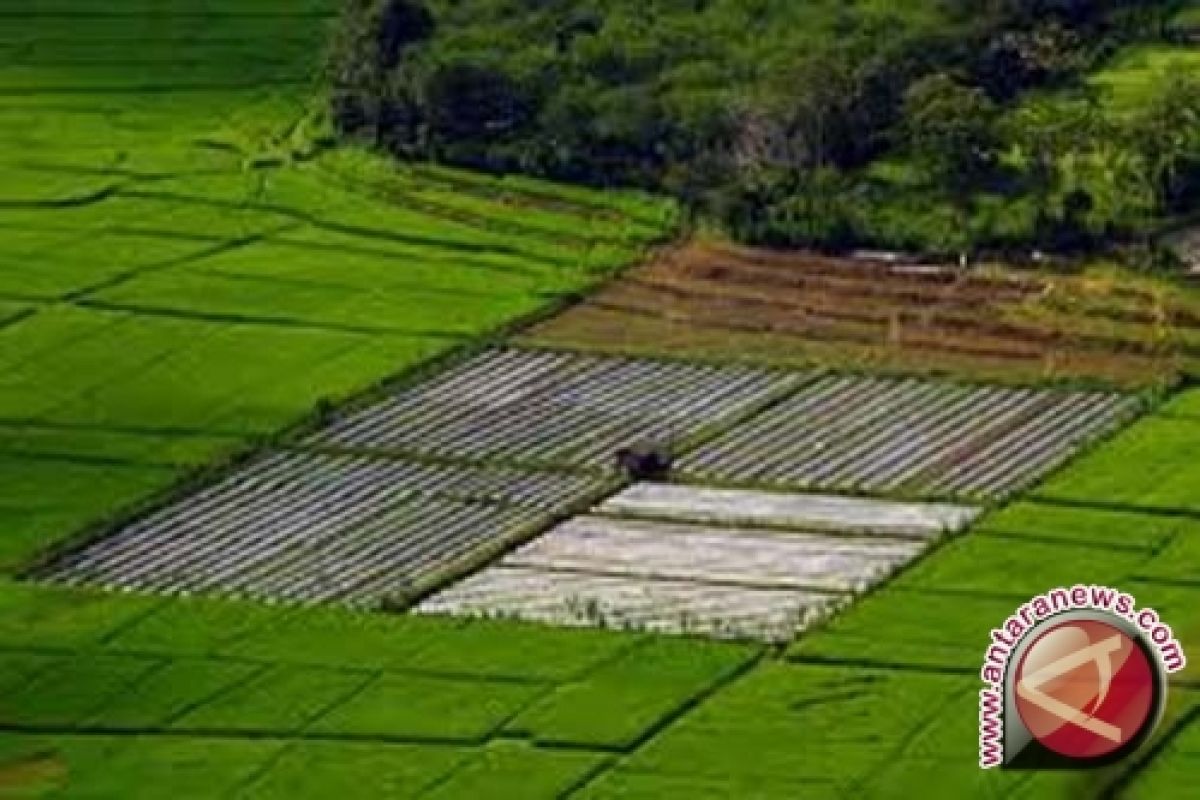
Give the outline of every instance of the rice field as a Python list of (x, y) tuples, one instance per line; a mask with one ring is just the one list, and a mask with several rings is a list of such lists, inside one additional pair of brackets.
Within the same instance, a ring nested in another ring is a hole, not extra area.
[[(480, 790), (513, 797), (553, 798), (607, 764), (616, 748), (627, 746), (745, 667), (758, 653), (750, 647), (677, 641), (596, 631), (570, 631), (522, 625), (360, 614), (330, 609), (281, 610), (256, 604), (123, 595), (0, 584), (0, 726), (0, 777), (27, 797), (54, 794), (123, 797), (152, 785), (151, 795), (213, 797), (239, 792), (256, 797), (326, 797), (333, 790), (359, 794), (365, 782), (401, 798), (436, 791), (443, 797), (479, 796)], [(599, 700), (616, 713), (603, 721), (593, 713)]]
[[(981, 774), (974, 765), (976, 707), (969, 686), (987, 633), (1021, 594), (1088, 573), (1116, 581), (1169, 618), (1186, 645), (1197, 640), (1192, 393), (1183, 395), (834, 616), (823, 611), (893, 573), (959, 518), (900, 514), (886, 531), (836, 516), (866, 499), (822, 501), (792, 497), (749, 512), (745, 498), (763, 488), (634, 487), (612, 497), (611, 448), (648, 435), (674, 439), (683, 463), (720, 445), (796, 448), (805, 431), (756, 429), (777, 408), (842, 377), (818, 368), (855, 366), (1019, 381), (1070, 378), (1139, 387), (1193, 369), (1197, 304), (1190, 294), (1095, 276), (1037, 281), (1002, 270), (966, 278), (800, 258), (808, 273), (764, 252), (699, 259), (700, 272), (647, 269), (537, 329), (531, 340), (629, 354), (703, 355), (726, 366), (492, 349), (499, 376), (472, 372), (474, 361), (420, 384), (399, 381), (305, 440), (275, 439), (320, 403), (336, 402), (585, 290), (674, 230), (674, 206), (636, 192), (605, 192), (419, 165), (401, 167), (356, 149), (329, 149), (316, 102), (315, 66), (336, 6), (331, 0), (153, 0), (0, 2), (0, 569), (10, 576), (35, 563), (50, 582), (0, 581), (0, 794), (24, 797), (313, 797), (556, 798), (1161, 796), (1191, 785), (1198, 699), (1192, 675), (1179, 682), (1150, 757), (1097, 776)], [(758, 603), (754, 625), (789, 639), (795, 619), (823, 610), (786, 649), (644, 633), (419, 614), (372, 614), (335, 607), (402, 603), (497, 555), (551, 598), (578, 575), (653, 628), (706, 584), (711, 618)], [(1034, 481), (1093, 434), (1041, 447), (1012, 434), (984, 466), (899, 492), (999, 492)], [(1048, 393), (1036, 416), (1096, 405), (1096, 421), (1122, 418), (1130, 409), (1104, 392)], [(182, 480), (253, 445), (261, 454), (187, 494), (163, 494)], [(938, 420), (911, 418), (922, 441), (888, 439), (896, 459), (936, 437)], [(849, 480), (855, 433), (836, 428), (841, 465), (820, 480)], [(894, 390), (919, 406), (915, 382), (856, 379), (862, 392)], [(111, 533), (60, 551), (75, 533)], [(243, 603), (217, 594), (290, 601)], [(714, 281), (737, 302), (713, 299)]]
[(0, 523), (5, 526), (0, 562), (12, 569), (68, 536), (144, 506), (206, 463), (219, 462), (306, 418), (318, 404), (338, 401), (542, 310), (631, 260), (673, 228), (673, 205), (639, 193), (603, 192), (426, 167), (398, 168), (391, 160), (351, 147), (329, 147), (317, 75), (329, 25), (340, 8), (335, 0), (153, 3), (124, 0), (106, 4), (64, 1), (0, 5), (0, 354)]

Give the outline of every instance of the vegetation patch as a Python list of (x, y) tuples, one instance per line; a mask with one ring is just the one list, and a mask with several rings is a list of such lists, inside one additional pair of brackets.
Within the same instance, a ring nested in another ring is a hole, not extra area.
[(936, 373), (1013, 382), (1056, 381), (1101, 382), (1129, 387), (1170, 383), (1180, 372), (1194, 373), (1200, 337), (1200, 295), (1191, 287), (1098, 265), (1075, 274), (1038, 273), (985, 265), (965, 271), (871, 261), (841, 259), (699, 242), (668, 252), (614, 282), (571, 309), (536, 326), (523, 340), (541, 345), (627, 353), (656, 353), (704, 359), (774, 364), (819, 365), (875, 371)]

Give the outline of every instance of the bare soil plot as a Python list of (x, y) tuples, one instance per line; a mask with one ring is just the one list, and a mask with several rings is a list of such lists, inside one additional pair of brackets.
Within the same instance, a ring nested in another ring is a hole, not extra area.
[(784, 642), (923, 552), (932, 536), (967, 525), (977, 510), (966, 506), (951, 506), (642, 484), (632, 487), (596, 509), (607, 514), (652, 514), (656, 519), (609, 516), (580, 516), (566, 522), (481, 571), (423, 601), (418, 612), (518, 618), (565, 625), (592, 625)]
[(1200, 297), (1178, 287), (1139, 284), (1133, 280), (1035, 274), (990, 267), (971, 271), (833, 258), (700, 242), (669, 252), (531, 332), (527, 340), (539, 344), (626, 353), (666, 353), (722, 359), (953, 374), (1020, 382), (1044, 379), (1092, 379), (1128, 386), (1162, 382), (1200, 363)]

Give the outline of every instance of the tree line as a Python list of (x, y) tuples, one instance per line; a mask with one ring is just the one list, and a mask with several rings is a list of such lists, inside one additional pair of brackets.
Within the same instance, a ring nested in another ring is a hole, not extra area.
[(1135, 232), (1200, 201), (1200, 79), (1184, 74), (1148, 86), (1132, 112), (1112, 113), (1085, 78), (1126, 44), (1158, 38), (1179, 3), (1140, 0), (915, 0), (898, 3), (762, 0), (347, 0), (330, 59), (332, 115), (340, 132), (396, 154), (500, 172), (515, 171), (595, 185), (633, 185), (671, 193), (749, 242), (838, 248), (864, 243), (947, 251), (974, 247), (1036, 244), (1081, 247)]

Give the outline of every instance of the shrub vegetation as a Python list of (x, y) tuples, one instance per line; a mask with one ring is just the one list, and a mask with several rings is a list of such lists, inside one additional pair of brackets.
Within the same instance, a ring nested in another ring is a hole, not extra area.
[(600, 185), (631, 184), (670, 192), (723, 221), (739, 238), (767, 244), (843, 246), (870, 243), (943, 252), (1036, 243), (1069, 250), (1142, 233), (1195, 205), (1200, 188), (1200, 81), (1186, 68), (1198, 55), (1179, 27), (1183, 3), (1158, 0), (906, 0), (899, 2), (676, 0), (553, 0), (532, 5), (503, 0), (353, 0), (346, 8), (332, 58), (333, 114), (339, 129), (399, 154), (500, 172), (517, 171)]

